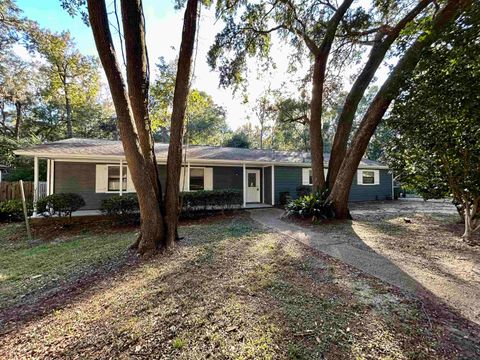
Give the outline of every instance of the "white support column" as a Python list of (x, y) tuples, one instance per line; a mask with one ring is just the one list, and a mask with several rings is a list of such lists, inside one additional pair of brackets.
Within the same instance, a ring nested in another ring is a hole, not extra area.
[(186, 191), (190, 192), (190, 162), (187, 162), (187, 169), (185, 177), (186, 175)]
[(123, 159), (120, 159), (120, 165), (119, 172), (120, 176), (119, 189), (119, 195), (122, 196), (123, 194)]
[(265, 171), (264, 172), (265, 168), (263, 165), (262, 170), (262, 203), (265, 203), (265, 179), (264, 175)]
[(54, 192), (54, 188), (55, 170), (55, 160), (52, 159), (51, 161), (50, 170), (50, 175), (51, 175), (49, 184), (50, 186), (50, 191), (49, 189), (50, 194), (53, 194)]
[(51, 168), (51, 160), (49, 159), (47, 159), (47, 167), (46, 184), (46, 194), (47, 196), (50, 195), (50, 182), (51, 174), (50, 176)]
[(244, 209), (246, 207), (247, 191), (247, 184), (246, 169), (246, 165), (244, 162), (243, 167), (243, 205)]
[(274, 166), (272, 163), (271, 176), (271, 182), (272, 200), (272, 205), (275, 205), (275, 191), (274, 187), (275, 181)]
[(33, 216), (37, 216), (37, 209), (38, 193), (39, 169), (38, 162), (38, 158), (36, 155), (34, 158), (34, 184), (33, 203)]

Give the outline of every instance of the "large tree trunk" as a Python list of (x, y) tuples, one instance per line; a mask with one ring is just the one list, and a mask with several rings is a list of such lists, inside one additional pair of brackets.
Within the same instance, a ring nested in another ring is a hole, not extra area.
[(64, 83), (65, 101), (66, 116), (67, 126), (67, 138), (72, 138), (73, 136), (72, 114), (72, 112), (70, 100), (68, 90), (68, 86), (65, 81)]
[(480, 198), (474, 199), (472, 204), (472, 200), (468, 198), (463, 200), (463, 204), (464, 212), (463, 210), (465, 228), (464, 229), (464, 233), (462, 237), (467, 243), (471, 244), (473, 234), (480, 230), (480, 221), (478, 218), (480, 210), (479, 211), (480, 205)]
[(368, 86), (372, 80), (378, 68), (383, 61), (387, 52), (402, 30), (434, 0), (423, 0), (418, 3), (405, 17), (398, 22), (396, 26), (390, 29), (383, 28), (379, 29), (365, 66), (353, 85), (346, 99), (339, 118), (329, 161), (327, 180), (328, 188), (332, 189), (342, 162), (346, 154), (348, 142), (354, 119), (359, 104)]
[(21, 126), (22, 122), (22, 106), (21, 102), (17, 101), (16, 103), (15, 101), (16, 114), (15, 133), (15, 137), (17, 141), (20, 139)]
[(177, 68), (177, 73), (174, 93), (170, 132), (170, 142), (168, 151), (167, 172), (165, 203), (165, 210), (167, 229), (167, 246), (172, 245), (177, 237), (177, 232), (178, 218), (180, 209), (179, 190), (180, 175), (182, 162), (182, 141), (183, 135), (185, 114), (189, 89), (191, 65), (194, 46), (197, 22), (198, 0), (188, 0), (185, 12), (184, 19), (181, 44)]
[[(105, 3), (103, 0), (88, 0), (88, 10), (90, 23), (101, 62), (105, 71), (117, 115), (117, 120), (125, 153), (132, 179), (136, 189), (139, 203), (141, 218), (141, 237), (138, 243), (138, 253), (146, 255), (154, 252), (165, 243), (165, 228), (162, 214), (160, 210), (156, 182), (152, 180), (156, 177), (151, 173), (152, 167), (149, 161), (151, 157), (151, 149), (147, 155), (143, 154), (135, 119), (125, 83), (118, 63), (110, 31)], [(130, 24), (127, 26), (138, 26), (141, 24)], [(138, 98), (134, 101), (142, 102)], [(127, 74), (132, 72), (127, 69)], [(130, 51), (134, 51), (130, 45)], [(142, 125), (142, 121), (137, 122)], [(148, 126), (144, 122), (143, 126)]]
[(465, 9), (471, 4), (472, 0), (450, 0), (437, 15), (433, 21), (431, 29), (421, 34), (405, 53), (376, 95), (362, 120), (344, 160), (343, 161), (341, 167), (329, 198), (334, 208), (336, 218), (342, 219), (346, 219), (350, 217), (348, 206), (348, 198), (351, 186), (359, 164), (365, 152), (371, 137), (393, 99), (398, 95), (399, 91), (404, 84), (407, 78), (410, 77), (421, 57), (422, 50), (429, 46), (438, 38), (441, 33), (452, 21), (458, 17), (461, 11)]
[(354, 0), (344, 0), (343, 2), (329, 21), (327, 27), (322, 43), (315, 56), (312, 81), (312, 94), (310, 106), (310, 120), (309, 124), (310, 136), (310, 145), (312, 168), (312, 186), (314, 191), (324, 189), (325, 187), (324, 165), (323, 146), (322, 121), (323, 97), (324, 84), (328, 59), (339, 23)]

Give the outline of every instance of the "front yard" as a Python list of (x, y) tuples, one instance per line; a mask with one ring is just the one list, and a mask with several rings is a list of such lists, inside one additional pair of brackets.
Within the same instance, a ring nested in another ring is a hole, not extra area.
[(62, 237), (30, 244), (25, 239), (19, 224), (1, 226), (0, 285), (0, 358), (102, 358), (256, 359), (433, 359), (476, 358), (480, 356), (479, 329), (441, 306), (406, 295), (397, 289), (297, 242), (261, 227), (250, 219), (246, 212), (211, 221), (183, 225), (179, 231), (184, 238), (175, 250), (146, 261), (139, 261), (126, 249), (136, 236), (135, 229), (112, 230), (105, 227), (78, 232), (70, 231)]

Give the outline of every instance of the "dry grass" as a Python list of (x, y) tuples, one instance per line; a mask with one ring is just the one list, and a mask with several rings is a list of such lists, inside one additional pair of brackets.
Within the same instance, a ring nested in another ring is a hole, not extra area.
[[(181, 235), (186, 238), (171, 252), (133, 266), (127, 271), (115, 272), (93, 284), (89, 284), (71, 297), (69, 302), (25, 323), (17, 322), (9, 325), (0, 342), (0, 358), (40, 358), (145, 359), (149, 358), (172, 359), (353, 359), (432, 359), (474, 357), (475, 343), (468, 341), (462, 343), (440, 322), (432, 321), (416, 300), (405, 296), (380, 282), (287, 239), (259, 228), (245, 216), (208, 223), (181, 227)], [(111, 235), (121, 237), (131, 233)]]

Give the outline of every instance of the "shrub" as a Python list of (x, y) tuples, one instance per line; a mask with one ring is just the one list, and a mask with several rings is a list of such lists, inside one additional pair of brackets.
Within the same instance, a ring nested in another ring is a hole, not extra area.
[[(7, 200), (0, 203), (0, 221), (2, 222), (6, 221), (10, 222), (17, 221), (23, 221), (24, 217), (22, 200)], [(27, 212), (30, 217), (32, 214), (32, 210), (33, 206), (31, 201), (27, 201)]]
[(100, 209), (103, 214), (110, 216), (116, 217), (117, 221), (121, 223), (137, 223), (139, 220), (139, 206), (138, 199), (136, 194), (127, 194), (122, 196), (118, 195), (102, 200)]
[(72, 193), (60, 193), (47, 196), (37, 201), (37, 210), (40, 215), (47, 217), (52, 216), (67, 217), (71, 217), (72, 212), (76, 211), (86, 205), (83, 197), (78, 194)]
[(326, 201), (328, 194), (327, 190), (322, 192), (317, 192), (309, 194), (292, 201), (286, 205), (286, 212), (287, 216), (295, 216), (303, 218), (307, 218), (311, 217), (315, 219), (321, 219), (332, 218), (334, 214), (332, 209), (331, 204), (326, 203)]
[(289, 203), (292, 199), (289, 191), (284, 191), (279, 193), (279, 201), (280, 205), (285, 205)]
[(301, 185), (296, 188), (297, 196), (298, 197), (302, 197), (308, 195), (312, 193), (312, 186), (310, 185)]
[[(180, 194), (182, 205), (182, 216), (189, 216), (198, 213), (211, 210), (223, 210), (230, 209), (241, 206), (243, 202), (243, 197), (241, 191), (237, 190), (213, 190), (209, 191), (200, 191), (184, 192)], [(139, 220), (139, 206), (136, 194), (121, 195), (111, 197), (102, 201), (101, 210), (103, 214), (115, 217), (120, 223), (131, 223)]]

